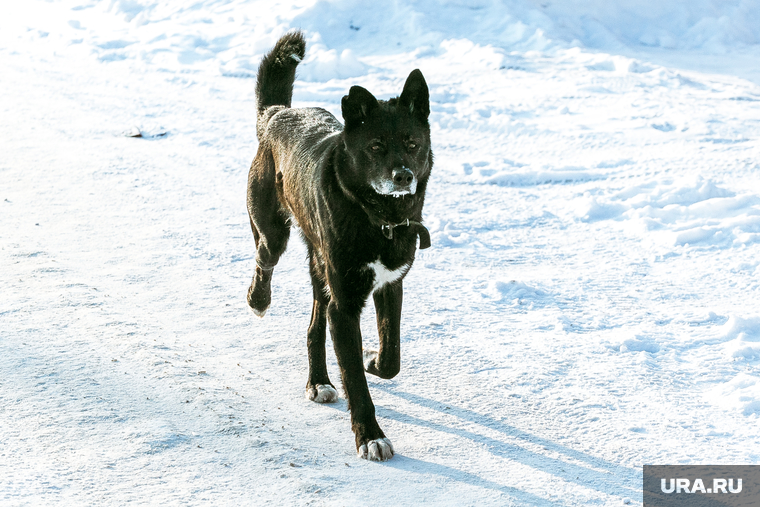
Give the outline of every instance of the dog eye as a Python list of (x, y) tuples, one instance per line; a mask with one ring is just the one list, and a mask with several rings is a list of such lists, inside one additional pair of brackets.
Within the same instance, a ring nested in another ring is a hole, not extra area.
[(408, 145), (408, 149), (412, 150), (416, 148), (417, 146), (417, 144), (413, 142), (410, 142)]
[(381, 150), (381, 146), (379, 144), (375, 144), (371, 146), (371, 150), (374, 152), (378, 152)]

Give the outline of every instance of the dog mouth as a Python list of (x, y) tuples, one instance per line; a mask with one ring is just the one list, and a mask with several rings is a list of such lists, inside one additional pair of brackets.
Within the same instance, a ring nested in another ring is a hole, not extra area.
[(408, 185), (395, 183), (391, 180), (384, 179), (380, 181), (374, 181), (370, 182), (371, 186), (378, 194), (397, 198), (401, 198), (408, 195), (413, 195), (416, 193), (417, 183), (417, 179), (415, 176)]

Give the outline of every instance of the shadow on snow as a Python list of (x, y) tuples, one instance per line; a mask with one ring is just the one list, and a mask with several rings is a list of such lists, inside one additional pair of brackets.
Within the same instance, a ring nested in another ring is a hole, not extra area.
[[(421, 396), (397, 390), (389, 386), (376, 385), (372, 387), (408, 401), (479, 425), (501, 433), (507, 436), (528, 442), (569, 458), (582, 464), (565, 461), (540, 454), (517, 445), (499, 440), (466, 429), (451, 427), (440, 423), (425, 420), (384, 407), (378, 407), (379, 415), (391, 418), (403, 423), (412, 424), (468, 439), (486, 448), (492, 455), (513, 460), (564, 480), (611, 496), (636, 497), (640, 492), (641, 472), (636, 469), (615, 464), (529, 433), (482, 414), (435, 401)], [(522, 501), (547, 505), (562, 505), (518, 489), (493, 482), (478, 475), (442, 465), (405, 457), (397, 456), (402, 459), (388, 461), (388, 466), (412, 471), (432, 473), (477, 486), (501, 491)]]

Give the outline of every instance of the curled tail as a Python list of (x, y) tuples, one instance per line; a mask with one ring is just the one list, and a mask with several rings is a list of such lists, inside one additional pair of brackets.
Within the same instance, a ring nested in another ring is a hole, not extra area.
[(290, 108), (295, 76), (296, 66), (304, 59), (306, 43), (302, 31), (291, 31), (280, 38), (270, 52), (263, 58), (258, 70), (256, 88), (258, 117), (260, 118), (266, 109), (271, 106), (280, 105)]

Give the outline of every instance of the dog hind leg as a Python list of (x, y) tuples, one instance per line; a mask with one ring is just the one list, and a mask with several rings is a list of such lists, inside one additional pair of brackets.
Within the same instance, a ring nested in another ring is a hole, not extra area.
[(307, 398), (318, 403), (329, 403), (337, 401), (338, 397), (336, 389), (331, 383), (327, 372), (325, 342), (326, 342), (327, 310), (329, 299), (323, 266), (321, 266), (316, 253), (311, 244), (308, 244), (310, 263), (310, 270), (313, 292), (313, 305), (310, 325), (308, 330), (307, 339), (309, 366), (309, 375), (305, 393)]
[(290, 232), (289, 217), (280, 204), (277, 195), (274, 161), (269, 150), (261, 144), (252, 165), (249, 174), (247, 202), (250, 222), (256, 245), (256, 266), (252, 281), (247, 294), (247, 302), (257, 316), (264, 317), (271, 301), (271, 279), (274, 268), (286, 248)]

